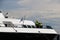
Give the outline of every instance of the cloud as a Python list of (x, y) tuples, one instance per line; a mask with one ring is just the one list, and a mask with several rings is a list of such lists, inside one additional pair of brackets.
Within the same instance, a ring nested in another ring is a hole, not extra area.
[[(34, 16), (38, 16), (46, 19), (50, 19), (54, 18), (52, 19), (56, 18), (60, 18), (60, 2), (59, 4), (60, 1), (58, 0), (21, 0), (17, 1), (17, 3), (18, 5), (16, 6), (20, 5), (18, 9), (16, 9), (8, 10), (8, 11), (10, 15), (10, 17), (12, 12), (12, 16), (19, 17), (23, 17), (24, 15), (28, 17), (28, 18)], [(20, 7), (21, 6), (23, 7)]]
[(59, 0), (22, 0), (21, 2), (21, 0), (17, 2), (18, 4), (23, 6), (27, 8), (31, 8), (30, 7), (35, 10), (56, 10), (54, 9), (58, 10), (60, 6)]
[[(34, 15), (37, 14), (43, 16), (44, 18), (57, 18), (57, 17), (60, 17), (60, 3), (59, 3), (60, 1), (59, 0), (20, 0), (20, 1), (18, 1), (17, 3), (25, 8), (25, 9), (21, 8), (21, 10), (20, 11), (23, 12), (23, 14), (30, 15), (31, 14), (31, 15)], [(29, 11), (27, 12), (27, 11)], [(52, 15), (52, 14), (54, 14)], [(29, 8), (30, 8), (30, 9)], [(27, 9), (27, 10), (26, 10)], [(22, 10), (22, 11), (21, 10)], [(28, 13), (29, 12), (29, 13)]]

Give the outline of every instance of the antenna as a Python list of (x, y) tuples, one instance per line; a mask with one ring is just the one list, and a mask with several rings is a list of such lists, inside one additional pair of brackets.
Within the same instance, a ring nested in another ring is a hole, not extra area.
[(22, 16), (21, 21), (23, 21), (23, 17)]
[(8, 18), (8, 11), (5, 15), (5, 18)]
[(22, 17), (20, 22), (23, 21), (23, 24), (26, 16), (25, 16), (23, 17)]
[(21, 18), (21, 21), (25, 20), (26, 16), (25, 16)]

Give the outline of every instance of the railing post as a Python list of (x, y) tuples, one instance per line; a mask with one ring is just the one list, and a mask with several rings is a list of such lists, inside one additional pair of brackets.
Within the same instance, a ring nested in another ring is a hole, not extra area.
[(59, 40), (59, 33), (57, 36), (57, 40)]

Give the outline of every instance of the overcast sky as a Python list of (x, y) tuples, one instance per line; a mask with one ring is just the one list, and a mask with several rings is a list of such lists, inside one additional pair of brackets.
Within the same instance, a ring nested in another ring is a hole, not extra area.
[(31, 20), (35, 21), (36, 19), (45, 24), (53, 26), (53, 28), (55, 28), (58, 32), (60, 28), (60, 0), (0, 0), (0, 10), (2, 10), (4, 14), (5, 11), (5, 13), (8, 12), (9, 13), (9, 17), (14, 17), (12, 16), (19, 18), (20, 18), (24, 16), (26, 16), (26, 18)]

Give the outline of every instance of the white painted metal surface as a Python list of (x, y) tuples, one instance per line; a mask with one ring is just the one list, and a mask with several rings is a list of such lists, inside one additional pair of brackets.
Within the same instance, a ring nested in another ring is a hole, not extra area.
[(15, 32), (15, 30), (13, 28), (9, 27), (0, 27), (0, 32)]
[[(49, 34), (57, 34), (57, 32), (53, 29), (44, 29), (32, 28), (18, 28), (6, 27), (0, 27), (0, 32), (9, 32), (21, 33), (41, 33), (46, 34), (44, 33)], [(16, 32), (16, 31), (17, 31), (18, 32)]]
[(24, 20), (20, 22), (20, 24), (29, 25), (34, 25), (35, 26), (34, 22), (33, 22), (29, 20)]

